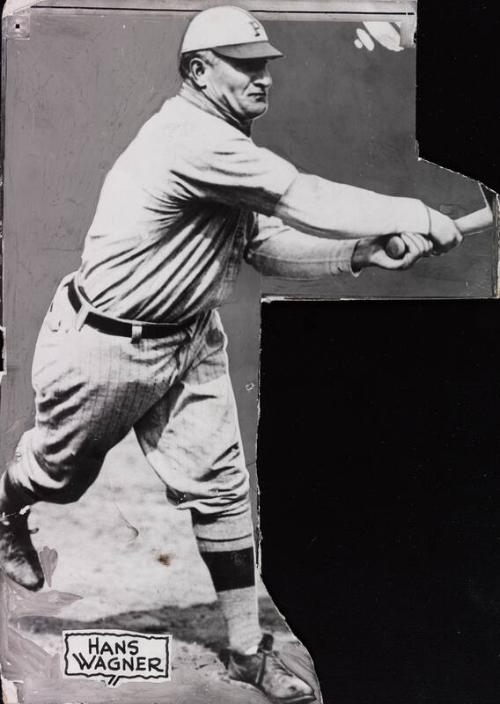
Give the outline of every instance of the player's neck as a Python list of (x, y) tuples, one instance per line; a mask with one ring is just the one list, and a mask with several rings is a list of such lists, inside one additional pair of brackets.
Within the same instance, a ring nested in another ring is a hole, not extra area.
[(198, 90), (185, 81), (182, 85), (178, 95), (205, 111), (220, 118), (239, 129), (247, 135), (249, 135), (251, 130), (251, 120), (244, 121), (240, 118), (232, 113), (226, 106), (216, 103), (209, 98), (202, 92)]

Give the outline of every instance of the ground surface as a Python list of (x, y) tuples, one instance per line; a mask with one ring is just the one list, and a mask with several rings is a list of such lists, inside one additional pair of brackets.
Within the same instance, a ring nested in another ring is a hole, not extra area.
[[(227, 682), (225, 670), (215, 654), (225, 643), (225, 628), (205, 566), (198, 554), (187, 513), (174, 510), (167, 505), (162, 484), (149, 467), (131, 435), (111, 452), (97, 481), (78, 503), (66, 506), (39, 504), (33, 508), (30, 524), (39, 530), (33, 537), (39, 551), (47, 546), (57, 552), (58, 559), (50, 584), (52, 591), (82, 597), (73, 600), (69, 597), (62, 609), (55, 609), (47, 600), (48, 586), (28, 603), (21, 594), (23, 606), (12, 623), (21, 633), (54, 657), (62, 653), (62, 629), (111, 628), (146, 632), (171, 633), (174, 637), (173, 660), (174, 676), (177, 682), (190, 682), (195, 674), (212, 681)], [(260, 585), (261, 622), (264, 629), (274, 632), (276, 641), (281, 645), (304, 652), (299, 646), (262, 586)]]

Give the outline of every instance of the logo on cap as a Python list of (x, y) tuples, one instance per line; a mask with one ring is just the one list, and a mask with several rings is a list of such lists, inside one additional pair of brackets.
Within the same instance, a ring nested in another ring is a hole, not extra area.
[(253, 29), (256, 37), (260, 37), (261, 35), (261, 24), (254, 20), (249, 21), (250, 25)]

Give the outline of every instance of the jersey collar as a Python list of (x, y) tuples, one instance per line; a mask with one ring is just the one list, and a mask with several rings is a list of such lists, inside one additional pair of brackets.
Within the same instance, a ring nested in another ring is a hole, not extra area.
[(179, 96), (192, 104), (208, 113), (213, 115), (227, 122), (241, 131), (249, 137), (251, 128), (251, 121), (244, 123), (238, 120), (222, 108), (208, 98), (202, 93), (184, 81), (179, 92)]

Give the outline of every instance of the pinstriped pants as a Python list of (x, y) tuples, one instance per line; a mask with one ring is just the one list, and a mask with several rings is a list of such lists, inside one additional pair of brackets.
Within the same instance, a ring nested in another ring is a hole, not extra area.
[(63, 503), (77, 500), (97, 477), (107, 452), (133, 428), (146, 458), (167, 487), (167, 499), (180, 508), (191, 509), (200, 538), (235, 541), (233, 547), (237, 550), (239, 538), (246, 544), (252, 531), (248, 475), (245, 464), (234, 398), (228, 372), (225, 335), (218, 313), (214, 310), (183, 330), (164, 338), (135, 340), (98, 331), (85, 324), (78, 330), (77, 315), (69, 302), (64, 282), (58, 290), (42, 325), (35, 351), (32, 380), (35, 392), (36, 426), (23, 435), (8, 471), (12, 486), (30, 503), (40, 500)]

